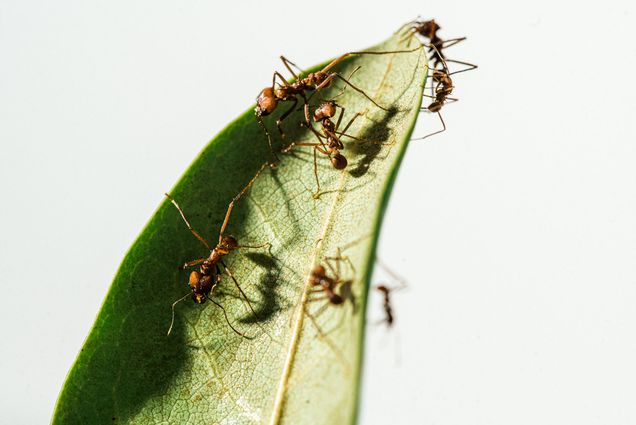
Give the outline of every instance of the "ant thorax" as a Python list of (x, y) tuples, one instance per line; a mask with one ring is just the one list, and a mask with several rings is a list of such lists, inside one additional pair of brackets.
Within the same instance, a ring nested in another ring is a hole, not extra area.
[(317, 86), (321, 84), (327, 79), (328, 75), (326, 72), (319, 71), (319, 72), (312, 73), (308, 74), (304, 81), (306, 81), (306, 84), (309, 85)]
[(297, 82), (289, 86), (279, 87), (275, 89), (275, 95), (277, 99), (285, 101), (286, 100), (290, 100), (294, 98), (299, 94), (303, 92), (304, 87), (298, 85), (302, 82)]
[(221, 256), (217, 254), (216, 254), (216, 250), (212, 251), (210, 257), (203, 262), (200, 267), (200, 272), (205, 275), (210, 275), (215, 272), (216, 267), (216, 263), (217, 263)]
[(326, 131), (330, 132), (334, 132), (335, 130), (335, 125), (332, 121), (328, 119), (324, 119), (322, 122), (323, 127)]
[(335, 153), (340, 150), (344, 149), (344, 146), (342, 142), (337, 138), (330, 135), (328, 138), (328, 142), (327, 144), (329, 148), (333, 151), (337, 151)]

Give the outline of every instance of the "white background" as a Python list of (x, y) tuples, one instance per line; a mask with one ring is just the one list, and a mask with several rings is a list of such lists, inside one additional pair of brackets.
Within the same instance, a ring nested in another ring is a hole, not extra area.
[[(636, 93), (634, 79), (636, 68), (636, 6), (630, 1), (577, 2), (415, 1), (349, 2), (145, 1), (129, 2), (0, 0), (0, 378), (0, 423), (13, 424), (47, 423), (65, 376), (87, 334), (122, 257), (162, 198), (209, 139), (251, 104), (259, 90), (268, 83), (282, 53), (307, 67), (346, 51), (374, 45), (417, 14), (438, 19), (444, 39), (467, 34), (470, 40), (447, 51), (449, 56), (479, 63), (479, 70), (455, 77), (458, 102), (444, 109), (448, 132), (409, 147), (384, 224), (379, 256), (408, 279), (408, 290), (395, 294), (396, 328), (392, 332), (370, 325), (364, 378), (361, 424), (636, 424)], [(415, 135), (425, 134), (439, 125), (434, 116), (423, 116)], [(381, 317), (380, 298), (372, 298), (371, 322)]]

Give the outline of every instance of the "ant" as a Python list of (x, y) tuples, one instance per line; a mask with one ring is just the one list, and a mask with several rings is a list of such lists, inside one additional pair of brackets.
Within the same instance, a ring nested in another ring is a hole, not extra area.
[(379, 323), (385, 322), (388, 327), (392, 327), (395, 319), (391, 302), (391, 293), (404, 289), (407, 285), (403, 278), (399, 276), (394, 272), (378, 260), (375, 262), (390, 275), (398, 284), (397, 286), (390, 286), (383, 284), (375, 286), (375, 289), (381, 293), (383, 297), (383, 308), (385, 312), (385, 319)]
[(221, 281), (223, 271), (231, 278), (248, 305), (254, 316), (256, 314), (243, 290), (223, 260), (223, 257), (238, 249), (245, 248), (259, 248), (270, 244), (268, 243), (258, 246), (239, 245), (236, 237), (223, 235), (227, 226), (234, 206), (243, 196), (263, 171), (272, 164), (265, 163), (243, 189), (230, 202), (223, 222), (220, 231), (217, 245), (212, 248), (210, 244), (192, 227), (181, 208), (173, 198), (167, 192), (165, 195), (177, 209), (189, 230), (210, 252), (208, 257), (187, 262), (180, 267), (181, 270), (195, 266), (200, 265), (199, 270), (194, 270), (190, 273), (188, 282), (191, 292), (187, 294), (172, 304), (172, 320), (167, 334), (170, 335), (174, 324), (175, 316), (175, 306), (190, 296), (196, 304), (203, 304), (207, 299), (222, 310), (226, 321), (232, 330), (237, 334), (243, 337), (248, 338), (245, 334), (237, 330), (230, 322), (223, 306), (211, 298), (211, 296)]
[(456, 72), (463, 72), (476, 69), (477, 65), (457, 60), (449, 59), (445, 57), (443, 50), (454, 45), (466, 40), (466, 37), (460, 37), (447, 40), (443, 40), (437, 35), (437, 31), (442, 28), (433, 20), (423, 21), (416, 18), (415, 20), (408, 22), (401, 27), (398, 32), (402, 30), (405, 26), (410, 26), (406, 33), (401, 37), (400, 42), (408, 41), (407, 46), (410, 44), (410, 40), (416, 35), (429, 39), (429, 53), (436, 69), (445, 61), (467, 66), (467, 68)]
[[(320, 104), (315, 110), (313, 116), (314, 121), (321, 124), (322, 134), (311, 125), (307, 126), (317, 138), (319, 142), (293, 142), (280, 152), (286, 153), (295, 147), (300, 146), (307, 146), (313, 148), (314, 173), (317, 185), (317, 191), (312, 195), (316, 199), (321, 194), (317, 168), (317, 151), (329, 157), (332, 165), (334, 169), (341, 170), (345, 168), (348, 164), (346, 157), (339, 152), (345, 147), (340, 139), (343, 135), (356, 140), (365, 141), (345, 133), (358, 117), (362, 115), (361, 113), (356, 113), (347, 124), (342, 132), (338, 131), (346, 108), (339, 105), (333, 100), (329, 100)], [(331, 119), (336, 115), (338, 107), (340, 112), (337, 122), (335, 125)], [(322, 139), (326, 138), (326, 143)]]
[(382, 284), (383, 285), (378, 285), (374, 288), (382, 293), (384, 298), (383, 305), (385, 312), (386, 317), (384, 321), (386, 322), (389, 327), (392, 327), (394, 320), (393, 311), (390, 299), (390, 296), (392, 289), (387, 286)]
[[(411, 140), (422, 140), (434, 135), (444, 132), (447, 128), (440, 112), (445, 103), (458, 101), (458, 99), (449, 97), (454, 88), (453, 82), (450, 76), (457, 73), (465, 71), (465, 70), (456, 71), (451, 73), (448, 68), (445, 59), (440, 59), (444, 69), (435, 69), (432, 76), (435, 85), (430, 87), (432, 95), (423, 94), (424, 96), (434, 99), (427, 107), (422, 109), (430, 112), (437, 113), (443, 127), (441, 130), (429, 134), (423, 137)], [(431, 47), (438, 53), (437, 47), (433, 46)]]
[[(339, 248), (335, 257), (324, 257), (325, 262), (331, 273), (332, 277), (327, 273), (327, 269), (322, 265), (318, 264), (312, 270), (309, 280), (311, 286), (315, 288), (309, 293), (324, 293), (324, 297), (320, 298), (314, 298), (308, 301), (319, 301), (324, 299), (328, 300), (329, 304), (336, 305), (342, 305), (346, 298), (350, 298), (350, 296), (344, 297), (341, 293), (336, 293), (336, 288), (341, 288), (352, 283), (350, 280), (341, 279), (340, 266), (341, 261), (346, 261), (353, 271), (353, 265), (348, 257), (343, 257)], [(335, 262), (335, 268), (332, 263)]]
[[(273, 149), (270, 135), (261, 118), (274, 112), (280, 102), (293, 102), (291, 107), (275, 122), (282, 139), (284, 139), (284, 132), (282, 128), (282, 123), (294, 110), (298, 103), (300, 97), (304, 103), (304, 112), (306, 124), (311, 125), (309, 110), (309, 100), (313, 94), (329, 86), (335, 78), (339, 78), (347, 85), (365, 97), (379, 108), (386, 111), (387, 109), (381, 106), (361, 89), (354, 85), (347, 79), (332, 69), (346, 58), (352, 55), (378, 55), (413, 52), (419, 50), (421, 46), (411, 50), (404, 50), (373, 52), (351, 52), (345, 53), (336, 58), (320, 70), (308, 74), (301, 78), (291, 67), (300, 68), (282, 55), (280, 58), (286, 68), (293, 76), (295, 81), (291, 83), (276, 70), (272, 78), (272, 85), (263, 89), (256, 98), (255, 116), (266, 134), (271, 151), (277, 157)], [(314, 92), (308, 97), (305, 92)]]

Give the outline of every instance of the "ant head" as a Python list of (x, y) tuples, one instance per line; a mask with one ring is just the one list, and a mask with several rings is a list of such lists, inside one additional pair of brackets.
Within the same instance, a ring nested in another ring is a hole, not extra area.
[(261, 91), (256, 100), (257, 104), (255, 111), (257, 116), (265, 116), (270, 114), (276, 109), (277, 105), (277, 100), (274, 89), (271, 87), (267, 87)]
[(421, 34), (430, 39), (436, 36), (436, 32), (441, 28), (435, 21), (433, 18), (432, 20), (421, 22)]
[(320, 108), (324, 110), (329, 116), (329, 117), (333, 117), (335, 115), (337, 106), (338, 106), (335, 100), (328, 100), (322, 104)]
[(381, 284), (381, 285), (376, 286), (376, 289), (381, 292), (386, 293), (390, 292), (389, 291), (389, 288), (386, 286)]
[(345, 169), (348, 163), (346, 158), (341, 154), (339, 153), (335, 153), (330, 159), (332, 164), (335, 169), (340, 170)]
[(326, 271), (325, 267), (321, 265), (316, 265), (312, 271), (312, 275), (317, 276), (322, 276), (326, 275)]
[(238, 243), (236, 239), (232, 236), (224, 236), (221, 241), (217, 246), (216, 248), (219, 253), (223, 254), (227, 254), (232, 251), (236, 249), (238, 247)]
[(315, 109), (314, 114), (314, 121), (319, 122), (331, 118), (336, 114), (336, 110), (337, 106), (338, 106), (334, 100), (329, 100), (327, 101), (323, 101), (320, 106)]

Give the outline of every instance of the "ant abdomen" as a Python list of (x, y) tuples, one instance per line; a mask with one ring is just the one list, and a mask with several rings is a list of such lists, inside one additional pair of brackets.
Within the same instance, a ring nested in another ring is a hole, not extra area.
[(335, 169), (340, 170), (345, 169), (348, 163), (347, 159), (342, 155), (338, 153), (333, 155), (330, 159), (332, 164)]
[(443, 103), (438, 101), (434, 101), (428, 106), (428, 110), (431, 112), (436, 112), (440, 111), (443, 105)]
[(342, 304), (344, 301), (344, 300), (340, 295), (333, 293), (329, 295), (329, 300), (331, 304), (338, 305)]

